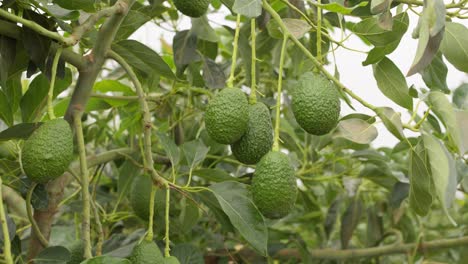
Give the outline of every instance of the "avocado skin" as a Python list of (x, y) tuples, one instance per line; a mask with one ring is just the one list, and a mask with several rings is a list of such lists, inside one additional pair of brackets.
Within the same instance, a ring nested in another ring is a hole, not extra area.
[(217, 142), (223, 144), (231, 144), (240, 139), (245, 132), (246, 131), (249, 117), (248, 112), (248, 103), (246, 95), (239, 89), (235, 88), (226, 88), (221, 91), (212, 99), (207, 108), (205, 115), (205, 122), (207, 131), (210, 137)]
[(203, 16), (207, 11), (208, 7), (210, 3), (210, 0), (173, 0), (173, 2), (176, 7), (179, 11), (185, 15), (195, 18)]
[[(153, 185), (151, 177), (147, 174), (143, 174), (136, 177), (133, 181), (130, 191), (130, 195), (129, 200), (130, 200), (130, 204), (135, 214), (140, 218), (145, 221), (149, 221), (149, 204), (151, 193), (152, 185)], [(155, 196), (154, 210), (154, 214), (153, 219), (156, 219), (157, 215), (161, 214), (164, 210), (165, 206), (165, 193), (157, 190)]]
[(81, 240), (77, 240), (79, 241), (75, 241), (70, 248), (70, 260), (66, 263), (69, 264), (78, 264), (85, 260), (84, 257), (84, 249), (83, 244)]
[(322, 76), (314, 73), (308, 72), (301, 76), (298, 86), (295, 90), (292, 97), (292, 110), (298, 124), (307, 132), (314, 135), (323, 135), (328, 133), (337, 125), (340, 113), (340, 104), (339, 95), (336, 88), (329, 80)]
[(63, 119), (54, 119), (43, 124), (33, 132), (31, 136), (25, 141), (22, 151), (22, 165), (25, 173), (30, 179), (38, 183), (45, 183), (62, 175), (68, 167), (73, 158), (73, 134), (68, 122)]
[(143, 240), (140, 244), (136, 245), (132, 251), (131, 255), (128, 258), (132, 264), (163, 264), (166, 262), (165, 261), (160, 250), (156, 244), (152, 241)]
[(260, 161), (257, 165), (252, 181), (251, 189), (254, 202), (262, 214), (266, 217), (272, 219), (278, 219), (284, 217), (291, 211), (294, 206), (297, 194), (297, 188), (294, 169), (290, 164), (290, 160), (286, 154), (276, 151), (269, 151)]
[(235, 157), (241, 162), (247, 164), (257, 164), (263, 156), (270, 151), (273, 143), (273, 129), (269, 109), (264, 103), (256, 103), (249, 106), (249, 119), (247, 129), (244, 135), (237, 141), (231, 145), (231, 149)]

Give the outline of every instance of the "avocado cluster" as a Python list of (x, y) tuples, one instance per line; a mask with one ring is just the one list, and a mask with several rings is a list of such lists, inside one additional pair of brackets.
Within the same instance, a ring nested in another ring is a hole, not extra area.
[(131, 254), (128, 258), (131, 263), (146, 264), (164, 264), (165, 260), (161, 253), (161, 252), (157, 245), (153, 241), (149, 241), (145, 239), (134, 247)]
[(340, 104), (339, 95), (335, 86), (327, 79), (323, 76), (312, 72), (308, 72), (301, 76), (298, 87), (295, 90), (292, 97), (292, 110), (298, 124), (307, 132), (314, 135), (323, 135), (328, 133), (335, 128), (338, 122), (340, 113)]
[[(149, 208), (151, 192), (153, 184), (150, 175), (144, 174), (138, 176), (134, 179), (130, 189), (130, 195), (129, 199), (130, 201), (130, 205), (136, 215), (144, 221), (148, 221), (150, 213)], [(162, 212), (164, 212), (165, 204), (166, 197), (164, 192), (157, 191), (155, 195), (154, 210), (154, 219)]]
[(265, 155), (256, 166), (256, 170), (253, 176), (251, 188), (254, 203), (265, 217), (272, 219), (278, 219), (288, 215), (294, 206), (297, 194), (297, 188), (294, 169), (291, 165), (287, 155), (278, 151), (271, 151)]
[(203, 16), (207, 11), (208, 7), (210, 3), (210, 0), (173, 0), (173, 2), (175, 6), (179, 11), (185, 15), (195, 18)]
[(51, 180), (55, 179), (63, 174), (73, 159), (73, 134), (68, 122), (63, 119), (54, 119), (43, 124), (33, 132), (31, 136), (24, 142), (21, 159), (23, 170), (30, 179), (38, 183), (46, 183)]

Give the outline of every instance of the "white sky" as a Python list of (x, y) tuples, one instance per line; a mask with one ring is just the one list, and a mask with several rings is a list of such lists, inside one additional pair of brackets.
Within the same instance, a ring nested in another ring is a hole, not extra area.
[[(372, 65), (363, 67), (361, 62), (365, 60), (367, 54), (360, 53), (340, 48), (335, 53), (341, 82), (365, 100), (376, 106), (387, 106), (391, 107), (396, 111), (402, 113), (403, 124), (410, 118), (406, 110), (394, 103), (383, 95), (378, 88), (375, 80), (373, 76)], [(393, 53), (388, 56), (399, 68), (404, 75), (408, 71), (414, 58), (417, 46), (417, 40), (411, 38), (411, 34), (417, 23), (418, 17), (409, 11), (410, 24), (408, 30), (402, 39), (399, 46)], [(163, 38), (166, 42), (171, 43), (174, 33), (164, 29), (152, 23), (148, 23), (133, 34), (130, 38), (138, 40), (159, 52), (161, 49), (161, 44), (160, 39)], [(464, 82), (468, 82), (468, 75), (455, 69), (452, 65), (446, 62), (448, 69), (447, 84), (450, 89), (454, 89)], [(392, 146), (399, 141), (386, 130), (380, 122), (377, 126), (380, 135), (371, 143), (376, 147), (383, 146)], [(224, 6), (220, 12), (213, 13), (208, 16), (211, 26), (214, 28), (220, 27), (221, 24), (233, 27), (235, 23), (231, 21), (225, 21), (224, 16), (229, 12)], [(366, 46), (357, 36), (352, 36), (343, 44), (354, 49), (365, 51), (369, 51), (372, 47)], [(415, 88), (426, 87), (419, 73), (407, 78), (407, 86), (415, 85)], [(356, 112), (374, 115), (374, 113), (357, 102), (353, 101)], [(178, 30), (190, 29), (191, 25), (189, 18), (183, 17), (178, 25)], [(346, 103), (342, 102), (342, 116), (355, 112), (347, 106)], [(337, 30), (332, 36), (339, 41), (341, 33)], [(331, 64), (326, 67), (330, 72), (334, 72), (334, 64)], [(468, 27), (468, 21), (462, 21), (458, 20), (454, 22), (461, 23)], [(422, 104), (418, 112), (421, 113), (426, 109), (424, 104)], [(412, 136), (411, 132), (405, 131), (406, 136)], [(329, 55), (330, 62), (332, 60), (331, 55)], [(165, 28), (171, 28), (167, 24)], [(417, 100), (413, 100), (415, 105)]]

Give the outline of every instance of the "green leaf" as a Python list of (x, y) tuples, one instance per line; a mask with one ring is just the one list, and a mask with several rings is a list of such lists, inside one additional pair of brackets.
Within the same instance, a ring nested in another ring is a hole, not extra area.
[[(135, 95), (136, 93), (128, 86), (118, 81), (114, 80), (104, 80), (98, 82), (94, 84), (93, 90), (98, 92), (105, 93), (111, 92), (118, 93), (122, 95)], [(114, 107), (117, 107), (126, 105), (131, 102), (130, 101), (125, 99), (110, 99), (104, 98), (106, 99), (101, 99), (105, 102)]]
[(178, 244), (173, 248), (171, 250), (171, 255), (175, 256), (181, 264), (204, 264), (205, 262), (203, 256), (198, 247), (195, 246), (190, 244)]
[(180, 160), (180, 153), (179, 149), (173, 140), (163, 133), (161, 132), (157, 132), (157, 137), (159, 141), (163, 147), (166, 152), (166, 154), (169, 158), (173, 167), (178, 165)]
[(437, 53), (444, 34), (445, 21), (446, 9), (443, 0), (426, 0), (424, 3), (424, 8), (422, 14), (419, 19), (418, 24), (413, 33), (413, 37), (419, 37), (418, 45), (415, 57), (409, 71), (406, 76), (410, 76), (422, 70), (433, 61), (432, 60)]
[(412, 99), (409, 95), (409, 90), (404, 76), (398, 68), (392, 61), (387, 58), (385, 58), (373, 66), (374, 76), (377, 82), (379, 88), (385, 96), (393, 101), (399, 105), (406, 108), (411, 111), (413, 106), (412, 103)]
[[(97, 111), (104, 110), (112, 108), (112, 106), (105, 101), (106, 100), (95, 98), (90, 98), (86, 105), (84, 112), (89, 113), (93, 111)], [(54, 107), (54, 111), (56, 116), (59, 117), (63, 117), (68, 107), (70, 102), (70, 98), (66, 98), (58, 102)]]
[(415, 149), (411, 149), (409, 159), (409, 177), (410, 181), (409, 200), (410, 207), (419, 215), (423, 216), (426, 215), (429, 211), (433, 201), (433, 197), (432, 195), (434, 187), (431, 177), (431, 173), (430, 168), (428, 157), (423, 145), (421, 140)]
[(196, 204), (192, 201), (185, 197), (184, 196), (180, 202), (181, 207), (181, 211), (179, 217), (180, 226), (180, 230), (179, 232), (185, 233), (189, 233), (192, 229), (197, 223), (199, 219), (200, 215), (198, 205)]
[(457, 122), (453, 106), (442, 92), (432, 91), (427, 98), (432, 111), (439, 117), (446, 127), (448, 136), (450, 141), (460, 154), (466, 152), (464, 150), (460, 133), (460, 129)]
[(129, 160), (125, 160), (124, 162), (119, 168), (117, 188), (118, 192), (118, 197), (117, 201), (120, 201), (126, 196), (134, 178), (141, 174), (141, 169), (135, 166), (135, 164)]
[(200, 57), (197, 51), (197, 36), (188, 30), (183, 30), (185, 31), (180, 31), (176, 33), (173, 39), (173, 51), (174, 61), (177, 68), (177, 72), (178, 74), (182, 73), (186, 66), (192, 62), (200, 61)]
[(135, 40), (122, 40), (112, 45), (112, 49), (125, 59), (131, 66), (139, 70), (143, 75), (148, 76), (154, 74), (158, 74), (165, 77), (169, 79), (175, 79), (174, 73), (172, 71), (165, 61), (157, 53), (147, 46)]
[[(304, 20), (288, 18), (281, 19), (287, 28), (289, 33), (299, 39), (302, 38), (305, 34), (311, 30), (311, 26), (305, 21)], [(277, 22), (274, 20), (270, 20), (267, 25), (267, 29), (269, 34), (272, 38), (278, 39), (282, 39), (283, 37), (283, 33)]]
[(410, 184), (402, 182), (397, 182), (393, 187), (390, 197), (389, 202), (390, 206), (394, 209), (396, 209), (400, 208), (402, 202), (407, 198), (409, 194)]
[(249, 243), (254, 248), (263, 255), (267, 255), (267, 251), (268, 231), (262, 215), (252, 201), (251, 196), (245, 185), (237, 182), (225, 182), (212, 185), (209, 187), (213, 192), (221, 206), (223, 210), (228, 216), (232, 224)]
[(73, 10), (74, 11), (66, 9), (65, 9), (57, 5), (43, 5), (42, 7), (47, 9), (51, 15), (59, 19), (66, 20), (77, 20), (80, 16), (80, 15), (79, 11)]
[(192, 172), (193, 175), (196, 176), (200, 177), (208, 181), (215, 182), (232, 181), (237, 179), (229, 175), (226, 171), (219, 169), (214, 168), (214, 169), (205, 168), (201, 168)]
[(455, 89), (453, 92), (452, 100), (455, 105), (460, 109), (468, 110), (468, 83), (464, 83)]
[(385, 126), (388, 130), (390, 132), (396, 137), (401, 140), (404, 139), (403, 126), (401, 120), (400, 114), (396, 113), (392, 108), (388, 107), (381, 107), (377, 109), (377, 111), (378, 115), (381, 119)]
[(337, 132), (334, 136), (342, 137), (352, 141), (356, 143), (363, 144), (368, 144), (374, 140), (377, 137), (378, 133), (377, 129), (371, 124), (363, 120), (355, 118), (350, 118), (352, 119), (348, 119), (340, 121), (337, 127)]
[(459, 70), (464, 72), (468, 72), (468, 48), (466, 44), (468, 41), (468, 29), (464, 25), (457, 23), (451, 22), (447, 22), (446, 25), (444, 37), (441, 46), (441, 50), (447, 60), (454, 66)]
[(19, 139), (27, 139), (34, 131), (36, 129), (40, 126), (41, 123), (22, 123), (15, 125), (8, 128), (0, 132), (0, 141), (5, 141)]
[[(29, 77), (35, 72), (37, 68), (44, 72), (45, 70), (46, 61), (49, 51), (51, 43), (50, 39), (38, 33), (34, 30), (27, 27), (23, 27), (21, 33), (22, 43), (31, 61), (28, 68), (27, 76)], [(52, 29), (51, 21), (45, 16), (29, 10), (25, 10), (23, 15), (25, 19), (31, 20), (35, 22), (43, 27), (48, 29)]]
[(16, 50), (16, 40), (5, 36), (0, 35), (0, 66), (1, 64), (0, 71), (0, 86), (2, 86), (4, 90), (6, 88), (4, 85), (5, 85), (9, 77), (9, 73), (10, 67), (14, 64), (15, 60)]
[(146, 23), (151, 20), (151, 17), (141, 12), (133, 10), (130, 10), (123, 21), (118, 30), (115, 37), (115, 41), (123, 40), (128, 38), (131, 35), (138, 29)]
[(438, 53), (433, 59), (431, 63), (420, 72), (421, 76), (422, 76), (423, 80), (429, 89), (434, 90), (439, 90), (445, 93), (449, 93), (450, 91), (447, 85), (447, 75), (448, 71), (447, 67), (443, 61), (441, 53)]
[(372, 14), (379, 14), (384, 12), (388, 10), (392, 2), (392, 0), (372, 0), (370, 9)]
[(235, 0), (235, 1), (232, 8), (235, 13), (251, 18), (257, 17), (261, 15), (262, 9), (262, 5), (261, 0)]
[(100, 257), (95, 257), (82, 262), (80, 263), (83, 264), (132, 264), (128, 259), (112, 257), (110, 256), (98, 256)]
[(54, 0), (53, 2), (57, 4), (63, 8), (70, 10), (83, 10), (87, 12), (94, 12), (95, 10), (94, 3), (95, 5), (95, 0)]
[(36, 258), (34, 258), (34, 263), (41, 264), (62, 264), (67, 262), (70, 260), (71, 256), (70, 252), (65, 247), (59, 246), (54, 246), (46, 248), (38, 254)]
[(23, 96), (22, 87), (22, 73), (20, 72), (10, 76), (7, 80), (7, 81), (4, 87), (3, 85), (3, 90), (5, 94), (8, 99), (12, 114), (13, 113), (17, 113), (15, 112), (19, 109), (21, 97)]
[(432, 179), (435, 188), (436, 194), (441, 203), (445, 213), (451, 222), (456, 225), (455, 221), (449, 216), (447, 208), (451, 207), (453, 201), (457, 190), (457, 173), (455, 163), (451, 155), (442, 143), (433, 136), (426, 133), (423, 133), (424, 146), (429, 157)]
[[(30, 122), (38, 120), (42, 117), (43, 113), (45, 110), (47, 101), (47, 97), (50, 85), (49, 80), (44, 74), (40, 74), (31, 82), (26, 92), (23, 96), (20, 103), (21, 110), (23, 122)], [(69, 87), (72, 81), (72, 76), (71, 72), (67, 67), (65, 79), (56, 79), (54, 90), (54, 98), (64, 90)]]
[(337, 198), (331, 204), (327, 211), (327, 212), (324, 223), (325, 235), (326, 233), (327, 238), (329, 238), (333, 230), (340, 212), (340, 207), (343, 199)]
[(198, 39), (202, 39), (211, 42), (218, 42), (219, 38), (215, 31), (211, 26), (205, 14), (204, 16), (197, 18), (191, 18), (192, 25), (191, 32), (196, 35)]
[(6, 95), (0, 89), (0, 119), (1, 119), (9, 126), (11, 126), (13, 123), (13, 114), (10, 105), (9, 101)]
[(363, 208), (362, 201), (358, 197), (354, 197), (351, 201), (348, 207), (345, 212), (342, 216), (341, 221), (341, 232), (340, 230), (341, 245), (343, 249), (347, 248), (354, 231), (359, 223), (362, 214)]
[(461, 138), (461, 145), (462, 143), (461, 149), (464, 150), (461, 154), (465, 154), (468, 150), (468, 109), (466, 110), (455, 110), (455, 112), (456, 120), (459, 126)]
[(364, 19), (358, 23), (353, 26), (352, 31), (362, 38), (368, 41), (372, 44), (377, 47), (384, 47), (388, 45), (393, 45), (394, 49), (388, 52), (387, 55), (396, 48), (402, 37), (408, 29), (409, 21), (408, 15), (405, 13), (401, 13), (393, 18), (393, 26), (391, 31), (383, 30), (379, 25), (378, 19), (373, 17)]
[(316, 6), (321, 7), (321, 8), (335, 13), (339, 13), (345, 15), (351, 14), (354, 9), (361, 7), (367, 6), (368, 4), (368, 2), (367, 1), (363, 1), (358, 4), (352, 7), (348, 8), (337, 2), (334, 2), (326, 4), (313, 4)]
[(207, 87), (213, 89), (220, 89), (225, 87), (226, 79), (226, 77), (224, 72), (221, 66), (216, 63), (212, 60), (208, 58), (203, 58), (203, 79)]
[(192, 170), (198, 166), (205, 158), (210, 148), (205, 146), (202, 141), (199, 138), (198, 140), (194, 140), (192, 141), (186, 142), (182, 145), (182, 149), (184, 153), (185, 158), (190, 169), (191, 170)]

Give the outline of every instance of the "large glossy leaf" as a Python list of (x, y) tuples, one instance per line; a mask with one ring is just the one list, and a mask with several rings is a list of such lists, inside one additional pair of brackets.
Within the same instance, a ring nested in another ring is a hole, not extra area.
[(178, 261), (179, 259), (180, 264), (203, 264), (205, 263), (203, 257), (202, 253), (201, 253), (199, 248), (193, 245), (189, 244), (178, 244), (173, 248), (171, 250), (171, 255), (177, 257)]
[(468, 48), (466, 44), (468, 41), (468, 29), (463, 25), (458, 23), (452, 22), (447, 22), (444, 37), (442, 41), (441, 50), (447, 60), (459, 70), (464, 72), (468, 72)]
[(197, 36), (188, 30), (186, 30), (177, 32), (173, 39), (173, 52), (174, 60), (177, 70), (178, 75), (182, 73), (186, 66), (192, 62), (199, 61), (200, 57), (197, 51)]
[(225, 73), (224, 72), (221, 66), (219, 65), (214, 61), (208, 58), (203, 58), (203, 79), (207, 87), (213, 89), (220, 89), (225, 87), (226, 79)]
[(138, 29), (142, 26), (147, 22), (151, 20), (151, 17), (146, 14), (139, 11), (134, 10), (130, 10), (123, 21), (117, 33), (116, 32), (115, 41), (126, 39)]
[(220, 169), (213, 168), (215, 169), (205, 168), (201, 168), (203, 169), (198, 169), (194, 171), (193, 170), (193, 175), (200, 177), (208, 181), (216, 182), (231, 181), (235, 180), (237, 179), (229, 175), (230, 174), (225, 171)]
[(244, 16), (252, 18), (260, 16), (262, 9), (262, 5), (261, 0), (235, 0), (232, 8), (235, 13), (240, 14)]
[(408, 109), (408, 110), (412, 110), (412, 99), (409, 95), (409, 90), (404, 76), (395, 64), (388, 58), (384, 58), (373, 67), (374, 72), (374, 76), (377, 82), (379, 88), (384, 95), (399, 105)]
[(0, 141), (5, 141), (17, 139), (27, 139), (34, 131), (36, 129), (40, 126), (41, 123), (21, 123), (10, 127), (0, 132)]
[(464, 83), (455, 89), (453, 92), (452, 100), (456, 107), (460, 109), (468, 110), (468, 83)]
[(1, 64), (0, 71), (0, 86), (4, 89), (7, 87), (4, 87), (9, 76), (9, 71), (15, 60), (16, 48), (16, 40), (3, 36), (0, 35), (0, 66)]
[(437, 53), (444, 34), (445, 20), (446, 11), (444, 1), (442, 0), (426, 0), (424, 3), (424, 8), (422, 14), (419, 19), (418, 24), (412, 35), (419, 38), (416, 54), (407, 76), (412, 75), (423, 70), (426, 66), (430, 64), (432, 60)]
[(423, 80), (429, 89), (434, 90), (439, 90), (445, 93), (449, 93), (450, 91), (447, 85), (447, 75), (448, 71), (447, 67), (443, 61), (441, 53), (438, 53), (433, 59), (431, 63), (420, 72), (421, 76), (422, 76)]
[[(44, 74), (40, 74), (31, 82), (28, 89), (22, 98), (20, 104), (23, 122), (30, 122), (39, 120), (43, 113), (46, 106), (47, 101), (47, 97), (49, 89), (50, 83), (48, 79)], [(68, 88), (72, 81), (72, 76), (71, 72), (68, 68), (64, 79), (56, 79), (54, 90), (54, 98), (56, 96), (67, 88)]]
[(433, 188), (434, 190), (433, 182), (431, 176), (430, 166), (428, 157), (423, 145), (421, 140), (415, 149), (411, 149), (409, 159), (410, 159), (408, 172), (409, 171), (410, 184), (409, 197), (409, 202), (410, 206), (417, 214), (422, 216), (426, 215), (429, 211), (433, 201)]
[(468, 109), (464, 110), (455, 110), (456, 119), (460, 130), (461, 141), (462, 147), (464, 153), (468, 152)]
[(70, 252), (64, 247), (60, 246), (54, 246), (46, 248), (38, 254), (36, 258), (34, 258), (34, 263), (41, 264), (54, 264), (65, 263), (70, 260), (71, 256)]
[(157, 135), (159, 142), (163, 147), (166, 152), (166, 154), (169, 158), (171, 161), (172, 166), (176, 166), (179, 164), (180, 158), (180, 153), (179, 149), (173, 140), (162, 132), (157, 132)]
[(444, 211), (453, 224), (455, 223), (448, 213), (447, 208), (451, 207), (453, 201), (457, 190), (457, 172), (453, 158), (443, 144), (433, 136), (423, 132), (423, 139), (425, 148), (429, 157), (429, 164), (431, 168), (432, 182), (433, 180), (437, 198), (441, 201)]
[(351, 201), (341, 219), (341, 230), (340, 234), (341, 240), (341, 245), (343, 249), (347, 249), (350, 240), (358, 224), (360, 219), (363, 212), (363, 208), (362, 201), (358, 197), (354, 197)]
[(213, 192), (221, 206), (223, 210), (228, 216), (232, 224), (249, 243), (254, 248), (263, 255), (267, 254), (268, 231), (262, 215), (252, 201), (246, 185), (236, 182), (224, 182), (215, 184), (209, 187)]
[(2, 119), (7, 125), (11, 126), (13, 123), (13, 115), (9, 101), (7, 97), (4, 92), (0, 90), (0, 119)]
[(343, 137), (354, 142), (361, 144), (368, 144), (376, 138), (378, 134), (377, 129), (371, 124), (363, 120), (355, 118), (350, 118), (352, 119), (348, 119), (340, 121), (337, 127), (337, 132), (335, 136)]
[(451, 143), (458, 149), (459, 153), (464, 153), (464, 150), (461, 138), (459, 126), (456, 120), (454, 109), (452, 105), (447, 98), (445, 94), (437, 91), (434, 91), (429, 94), (428, 98), (429, 104), (432, 108), (430, 109), (441, 119), (445, 126)]
[(320, 7), (325, 10), (331, 11), (332, 12), (341, 14), (346, 15), (351, 14), (354, 9), (361, 7), (367, 6), (369, 2), (363, 1), (358, 4), (352, 7), (346, 7), (341, 4), (337, 2), (333, 2), (325, 4), (313, 4), (316, 6)]
[(405, 136), (403, 132), (403, 126), (401, 120), (400, 114), (396, 113), (392, 108), (388, 107), (379, 107), (377, 111), (378, 115), (381, 119), (385, 126), (388, 130), (390, 132), (396, 137), (399, 139), (403, 139)]
[(206, 16), (204, 16), (197, 18), (193, 18), (191, 19), (192, 25), (191, 32), (196, 35), (198, 39), (202, 39), (211, 42), (218, 42), (219, 38), (215, 31), (211, 26)]
[[(356, 24), (354, 26), (351, 30), (355, 33), (360, 37), (368, 41), (372, 44), (377, 47), (384, 47), (388, 45), (394, 45), (394, 49), (398, 46), (392, 43), (399, 43), (402, 37), (408, 29), (409, 21), (408, 15), (406, 13), (402, 13), (394, 17), (393, 22), (393, 26), (391, 31), (385, 30), (380, 27), (378, 19), (373, 17), (367, 18)], [(387, 50), (388, 54), (392, 51), (388, 51)]]
[(94, 5), (96, 1), (92, 0), (71, 0), (73, 1), (67, 0), (54, 0), (54, 2), (63, 8), (70, 10), (83, 10), (87, 12), (93, 12), (95, 9)]
[(189, 141), (184, 143), (182, 147), (187, 164), (191, 170), (197, 167), (205, 158), (210, 148), (205, 146), (202, 141), (198, 139), (198, 140)]
[(112, 45), (112, 49), (125, 59), (131, 66), (137, 69), (146, 76), (149, 76), (153, 74), (157, 74), (165, 77), (169, 79), (175, 79), (174, 74), (170, 68), (167, 64), (157, 53), (147, 46), (135, 40), (122, 40)]

